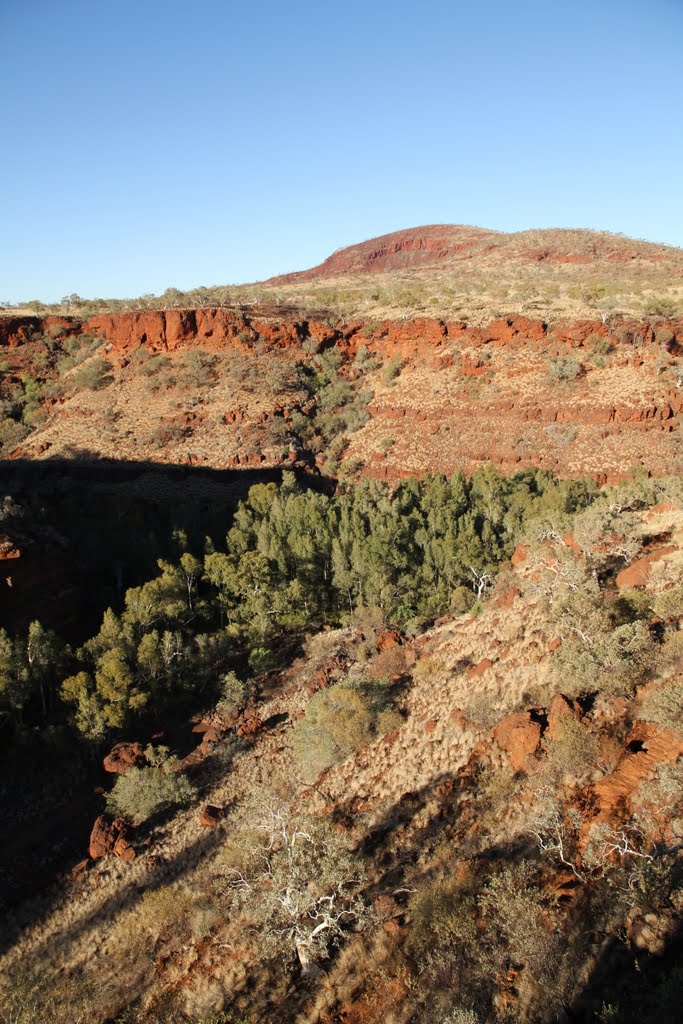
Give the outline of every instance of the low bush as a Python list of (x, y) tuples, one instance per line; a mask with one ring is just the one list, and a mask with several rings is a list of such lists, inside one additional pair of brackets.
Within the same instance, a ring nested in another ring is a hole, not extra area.
[(607, 696), (630, 695), (639, 682), (653, 655), (654, 645), (646, 625), (641, 621), (619, 625), (612, 629), (606, 624), (595, 623), (596, 631), (591, 635), (578, 626), (578, 631), (565, 638), (562, 645), (554, 655), (556, 674), (563, 692), (574, 697), (597, 691)]
[(100, 357), (93, 357), (75, 371), (73, 377), (74, 381), (79, 389), (98, 390), (112, 383), (113, 379), (109, 372), (112, 370), (112, 364), (108, 361)]
[(597, 744), (596, 737), (576, 718), (572, 715), (567, 715), (559, 720), (556, 724), (554, 738), (547, 743), (547, 754), (552, 766), (557, 768), (561, 774), (569, 773), (578, 777), (596, 766), (597, 754)]
[(683, 585), (672, 587), (658, 594), (654, 601), (654, 609), (657, 615), (665, 619), (678, 619), (683, 617)]
[(578, 378), (582, 372), (582, 367), (580, 363), (572, 357), (560, 356), (549, 361), (549, 373), (551, 380), (565, 382), (572, 381)]
[(0, 447), (6, 451), (10, 451), (17, 447), (28, 434), (30, 429), (28, 425), (17, 421), (11, 418), (7, 417), (0, 421)]
[(109, 811), (129, 819), (135, 824), (143, 822), (159, 811), (179, 806), (190, 801), (196, 794), (195, 787), (183, 774), (169, 770), (172, 766), (167, 763), (143, 768), (132, 767), (125, 774), (118, 776), (106, 803)]
[(295, 755), (302, 769), (317, 774), (322, 770), (349, 757), (356, 749), (369, 743), (373, 737), (372, 725), (373, 719), (368, 703), (357, 690), (347, 685), (340, 684), (318, 692), (308, 704), (304, 718), (296, 723), (294, 731), (294, 747)]
[(269, 671), (273, 669), (278, 661), (276, 653), (269, 647), (263, 646), (253, 647), (248, 658), (249, 667), (256, 676)]
[(683, 730), (683, 680), (680, 676), (665, 681), (662, 685), (643, 694), (641, 700), (640, 717), (644, 720), (668, 729)]
[(248, 689), (246, 684), (239, 679), (235, 673), (231, 671), (224, 674), (221, 680), (221, 696), (216, 706), (216, 710), (223, 716), (228, 717), (232, 714), (241, 710), (244, 706), (246, 702), (248, 694)]
[(610, 339), (596, 334), (591, 334), (586, 339), (585, 344), (594, 356), (607, 356), (612, 350), (612, 343)]
[(382, 371), (382, 378), (385, 383), (389, 383), (399, 376), (402, 366), (402, 361), (400, 357), (396, 356), (390, 359), (385, 365)]

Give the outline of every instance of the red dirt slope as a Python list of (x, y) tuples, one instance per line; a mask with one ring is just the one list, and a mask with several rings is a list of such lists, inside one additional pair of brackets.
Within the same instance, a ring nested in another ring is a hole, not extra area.
[(508, 234), (481, 228), (458, 225), (429, 225), (394, 232), (337, 250), (321, 264), (313, 268), (272, 278), (268, 283), (279, 285), (330, 277), (451, 265), (465, 261), (473, 261), (483, 266), (493, 261), (500, 264), (520, 263), (533, 265), (543, 262), (554, 264), (580, 264), (593, 267), (640, 262), (646, 264), (670, 265), (673, 272), (683, 270), (683, 250), (603, 232), (552, 229), (534, 230)]

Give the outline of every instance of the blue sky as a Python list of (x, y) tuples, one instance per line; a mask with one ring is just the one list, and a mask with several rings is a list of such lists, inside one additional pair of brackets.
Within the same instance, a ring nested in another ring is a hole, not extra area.
[(601, 0), (489, 2), (320, 2), (121, 0), (114, 5), (81, 0), (0, 0), (0, 104), (4, 143), (0, 169), (0, 300), (55, 299), (74, 291), (84, 296), (128, 296), (178, 287), (250, 281), (316, 264), (336, 248), (400, 228), (430, 223), (464, 223), (508, 231), (536, 227), (593, 227), (683, 246), (683, 0)]

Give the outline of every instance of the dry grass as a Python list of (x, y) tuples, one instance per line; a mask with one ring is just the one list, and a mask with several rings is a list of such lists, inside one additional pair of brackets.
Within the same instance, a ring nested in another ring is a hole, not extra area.
[[(411, 800), (408, 829), (417, 845), (438, 812), (437, 788), (466, 764), (492, 724), (513, 710), (549, 704), (555, 692), (547, 610), (539, 599), (523, 597), (501, 585), (480, 612), (451, 619), (419, 637), (419, 642), (368, 657), (361, 632), (354, 627), (324, 631), (308, 640), (302, 657), (273, 684), (259, 709), (262, 720), (278, 715), (278, 724), (260, 733), (252, 745), (222, 744), (201, 769), (201, 800), (226, 808), (226, 819), (213, 831), (199, 826), (197, 805), (181, 810), (155, 832), (152, 846), (130, 865), (107, 858), (78, 880), (63, 889), (53, 905), (24, 908), (36, 921), (18, 936), (12, 949), (0, 959), (0, 970), (7, 979), (21, 969), (39, 969), (45, 977), (76, 974), (99, 996), (89, 1024), (96, 1024), (143, 992), (145, 1006), (159, 1008), (163, 996), (198, 1018), (228, 1006), (236, 1012), (270, 998), (284, 999), (287, 974), (282, 965), (257, 970), (258, 979), (270, 978), (271, 989), (253, 992), (258, 937), (244, 920), (221, 907), (215, 885), (227, 866), (247, 866), (252, 855), (245, 841), (260, 806), (282, 796), (310, 814), (333, 806), (357, 839), (394, 820)], [(401, 720), (394, 718), (392, 733), (374, 740), (313, 780), (298, 771), (293, 746), (295, 728), (311, 699), (311, 685), (323, 665), (333, 665), (334, 681), (366, 679), (377, 666), (402, 671)], [(351, 939), (333, 970), (336, 987), (322, 986), (298, 1019), (312, 1022), (344, 992), (350, 999), (356, 963), (367, 970), (390, 959), (388, 936), (382, 929)], [(503, 754), (493, 749), (482, 791), (492, 839), (509, 837), (516, 826), (510, 807), (515, 784)], [(574, 769), (578, 755), (590, 770), (595, 752), (579, 724), (549, 750), (550, 763)], [(680, 513), (665, 508), (643, 519), (643, 531), (680, 528)], [(505, 586), (520, 585), (530, 566), (508, 571)]]
[[(683, 252), (678, 249), (605, 233), (580, 230), (532, 230), (512, 234), (449, 225), (437, 228), (446, 248), (440, 251), (393, 255), (379, 260), (371, 258), (386, 245), (433, 234), (435, 227), (417, 228), (343, 249), (320, 268), (249, 285), (209, 287), (152, 299), (112, 300), (106, 308), (159, 308), (168, 305), (202, 306), (230, 304), (291, 306), (303, 310), (327, 309), (332, 316), (388, 319), (430, 316), (482, 324), (504, 313), (524, 313), (548, 319), (593, 317), (597, 314), (641, 315), (659, 301), (669, 302), (671, 310), (683, 310)], [(79, 313), (79, 307), (52, 307), (64, 313)]]
[[(679, 393), (663, 360), (676, 361), (660, 343), (650, 343), (638, 349), (613, 337), (613, 350), (604, 358), (595, 356), (590, 345), (572, 350), (583, 371), (574, 381), (554, 381), (549, 370), (554, 357), (566, 348), (549, 336), (538, 342), (520, 337), (511, 343), (483, 345), (475, 331), (437, 345), (422, 339), (418, 328), (407, 343), (392, 341), (371, 329), (363, 340), (374, 356), (361, 373), (353, 362), (346, 368), (355, 389), (373, 393), (368, 422), (342, 437), (344, 466), (362, 474), (388, 479), (434, 471), (471, 470), (490, 460), (507, 473), (535, 464), (567, 476), (623, 474), (640, 465), (660, 474), (683, 464), (683, 451), (676, 417), (660, 421), (653, 414), (678, 400)], [(294, 410), (308, 398), (294, 377), (294, 360), (309, 357), (299, 350), (245, 351), (214, 340), (211, 354), (193, 348), (151, 358), (141, 350), (117, 357), (109, 350), (112, 382), (99, 390), (74, 390), (71, 372), (64, 379), (66, 397), (49, 405), (49, 417), (24, 440), (21, 451), (33, 458), (88, 452), (99, 457), (213, 466), (288, 465), (292, 446), (300, 451), (300, 433), (307, 420), (295, 412), (296, 427), (281, 415), (283, 406)], [(10, 350), (15, 373), (29, 371), (33, 344)], [(384, 370), (399, 355), (402, 371), (390, 379)]]
[[(280, 364), (284, 374), (291, 369), (291, 356), (269, 352), (270, 375), (256, 357), (233, 351), (215, 355), (213, 370), (200, 380), (188, 381), (184, 352), (170, 354), (154, 374), (146, 374), (143, 361), (138, 368), (121, 360), (112, 370), (113, 383), (101, 390), (80, 390), (54, 407), (46, 424), (30, 436), (23, 447), (27, 454), (34, 457), (38, 448), (47, 446), (47, 456), (68, 455), (76, 451), (87, 451), (104, 458), (135, 461), (145, 459), (162, 462), (187, 462), (219, 468), (261, 458), (270, 466), (286, 460), (288, 445), (283, 418), (273, 413), (283, 402), (279, 376), (271, 371)], [(292, 404), (305, 400), (304, 392), (292, 392), (284, 400)], [(229, 422), (235, 412), (238, 418)]]
[[(9, 977), (18, 965), (39, 967), (44, 974), (79, 971), (101, 995), (102, 1006), (111, 1013), (115, 992), (120, 1000), (124, 976), (127, 999), (143, 988), (151, 1001), (172, 976), (152, 969), (171, 941), (176, 951), (167, 969), (183, 979), (183, 997), (189, 1005), (218, 1007), (244, 983), (248, 952), (237, 963), (229, 951), (245, 941), (237, 923), (211, 913), (205, 897), (211, 877), (221, 874), (231, 847), (253, 819), (256, 804), (285, 793), (290, 799), (298, 793), (306, 809), (314, 811), (320, 801), (363, 804), (362, 829), (372, 826), (408, 790), (430, 786), (465, 763), (482, 729), (463, 725), (454, 713), (465, 709), (476, 693), (483, 693), (498, 716), (517, 704), (531, 684), (549, 679), (540, 611), (518, 603), (502, 612), (490, 603), (478, 617), (462, 617), (429, 633), (416, 665), (415, 680), (404, 700), (405, 721), (393, 720), (394, 736), (378, 739), (326, 773), (314, 791), (298, 773), (292, 747), (293, 727), (310, 700), (309, 679), (320, 663), (359, 644), (359, 635), (352, 629), (323, 632), (309, 642), (305, 657), (283, 678), (281, 687), (260, 707), (261, 718), (286, 714), (287, 720), (260, 735), (253, 747), (221, 748), (203, 768), (201, 800), (229, 809), (226, 819), (215, 831), (201, 828), (196, 805), (182, 810), (155, 832), (153, 847), (130, 865), (107, 858), (63, 892), (52, 909), (33, 908), (37, 923), (25, 929), (0, 962), (0, 969)], [(488, 655), (495, 662), (484, 674), (472, 676), (463, 669), (467, 663), (476, 664)], [(436, 724), (430, 732), (424, 728), (432, 719)], [(352, 670), (362, 677), (364, 665)]]
[[(579, 349), (585, 372), (574, 382), (553, 382), (547, 372), (554, 345), (548, 340), (482, 348), (463, 338), (425, 360), (423, 352), (407, 359), (399, 377), (389, 384), (376, 375), (370, 421), (351, 437), (347, 458), (360, 460), (369, 474), (390, 479), (431, 470), (449, 473), (462, 466), (470, 470), (485, 461), (494, 461), (506, 473), (530, 465), (538, 465), (571, 476), (626, 473), (641, 464), (654, 472), (667, 472), (683, 458), (679, 429), (669, 430), (676, 422), (652, 423), (652, 410), (668, 406), (673, 394), (671, 381), (657, 370), (655, 346), (638, 354), (623, 346), (600, 367)], [(463, 375), (462, 365), (480, 362), (484, 373), (475, 377)]]

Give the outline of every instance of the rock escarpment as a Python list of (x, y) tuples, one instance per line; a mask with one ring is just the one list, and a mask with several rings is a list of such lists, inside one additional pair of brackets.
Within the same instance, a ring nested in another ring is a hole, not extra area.
[[(65, 396), (48, 401), (49, 418), (16, 448), (15, 455), (45, 457), (96, 447), (94, 456), (117, 459), (143, 456), (151, 461), (227, 467), (311, 465), (300, 435), (303, 423), (316, 413), (316, 399), (296, 385), (282, 383), (297, 365), (313, 371), (320, 353), (335, 351), (341, 378), (357, 392), (371, 396), (365, 421), (345, 431), (346, 457), (356, 473), (388, 480), (435, 471), (447, 472), (491, 462), (507, 473), (536, 464), (565, 476), (591, 475), (601, 481), (618, 479), (640, 465), (655, 473), (668, 472), (681, 461), (679, 419), (683, 406), (679, 360), (683, 347), (682, 321), (625, 321), (610, 325), (588, 320), (550, 324), (523, 316), (500, 318), (483, 327), (435, 319), (339, 323), (266, 309), (205, 308), (99, 314), (83, 322), (64, 317), (0, 319), (0, 340), (13, 373), (34, 372), (42, 338), (78, 336), (105, 339), (100, 349), (112, 367), (106, 388), (85, 392), (66, 388)], [(192, 351), (214, 367), (188, 383), (178, 372)], [(151, 364), (141, 365), (141, 351), (166, 368), (152, 380)]]

